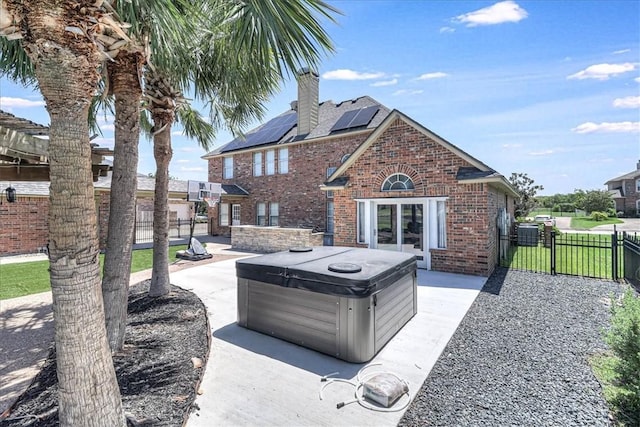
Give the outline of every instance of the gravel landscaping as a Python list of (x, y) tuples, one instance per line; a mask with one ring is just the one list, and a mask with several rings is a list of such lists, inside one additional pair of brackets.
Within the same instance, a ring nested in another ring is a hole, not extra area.
[(438, 360), (414, 401), (398, 425), (405, 426), (610, 426), (611, 422), (601, 389), (588, 364), (589, 356), (605, 350), (601, 331), (608, 325), (610, 293), (621, 294), (623, 286), (615, 282), (567, 276), (557, 276), (499, 269), (488, 281)]

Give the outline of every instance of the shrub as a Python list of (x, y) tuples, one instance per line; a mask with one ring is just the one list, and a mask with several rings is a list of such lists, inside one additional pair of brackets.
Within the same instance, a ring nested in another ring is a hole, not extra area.
[(591, 219), (597, 221), (603, 221), (607, 219), (608, 217), (607, 213), (598, 211), (595, 211), (591, 213)]
[(611, 309), (612, 316), (611, 321), (611, 327), (604, 338), (616, 356), (614, 367), (619, 382), (618, 386), (622, 392), (618, 394), (618, 400), (617, 404), (630, 414), (640, 414), (640, 299), (630, 287), (623, 296), (619, 304), (612, 304)]
[(608, 208), (606, 212), (609, 218), (615, 218), (617, 217), (617, 213), (615, 209), (613, 208)]

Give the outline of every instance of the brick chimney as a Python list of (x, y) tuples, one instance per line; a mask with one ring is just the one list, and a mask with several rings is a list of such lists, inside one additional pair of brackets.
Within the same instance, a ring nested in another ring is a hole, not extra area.
[(298, 135), (305, 135), (311, 132), (317, 126), (318, 120), (319, 86), (319, 75), (315, 72), (305, 67), (298, 71), (297, 81), (298, 83), (298, 95), (297, 106), (298, 116), (297, 131)]

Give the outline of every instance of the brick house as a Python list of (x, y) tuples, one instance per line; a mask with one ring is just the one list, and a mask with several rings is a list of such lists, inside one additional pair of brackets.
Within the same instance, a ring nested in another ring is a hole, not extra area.
[(638, 161), (636, 170), (610, 180), (605, 183), (615, 203), (615, 211), (622, 212), (627, 216), (636, 216), (640, 215), (640, 161)]
[[(49, 203), (49, 181), (0, 181), (0, 189), (6, 188), (9, 184), (17, 190), (17, 199), (15, 203), (8, 203), (0, 197), (0, 219), (3, 225), (0, 229), (0, 256), (43, 252), (47, 246), (48, 238)], [(106, 245), (110, 199), (111, 173), (101, 177), (94, 183), (94, 190), (97, 213), (100, 247), (104, 249)], [(169, 214), (171, 220), (192, 218), (194, 205), (186, 201), (187, 195), (187, 181), (169, 180)], [(140, 175), (137, 179), (138, 187), (136, 198), (136, 217), (138, 222), (147, 222), (151, 224), (153, 212), (153, 203), (155, 179)]]
[(298, 100), (292, 103), (292, 109), (202, 157), (209, 161), (209, 181), (223, 183), (221, 202), (209, 211), (213, 233), (229, 235), (233, 225), (296, 227), (312, 227), (326, 232), (325, 244), (365, 247), (410, 252), (416, 255), (419, 267), (433, 270), (489, 276), (494, 269), (498, 255), (498, 226), (513, 218), (514, 199), (518, 194), (503, 176), (402, 113), (389, 109), (367, 96), (338, 103), (330, 101), (318, 103), (318, 75), (303, 69), (298, 76)]

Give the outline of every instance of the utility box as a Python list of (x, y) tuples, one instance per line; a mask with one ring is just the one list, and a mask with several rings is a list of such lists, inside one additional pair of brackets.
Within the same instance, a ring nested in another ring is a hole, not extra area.
[(307, 347), (352, 363), (362, 363), (371, 360), (417, 312), (416, 261), (414, 254), (368, 249), (337, 247), (315, 247), (295, 249), (236, 261), (238, 284), (238, 325)]
[(539, 238), (539, 232), (538, 225), (534, 223), (520, 223), (517, 230), (518, 246), (537, 246)]

